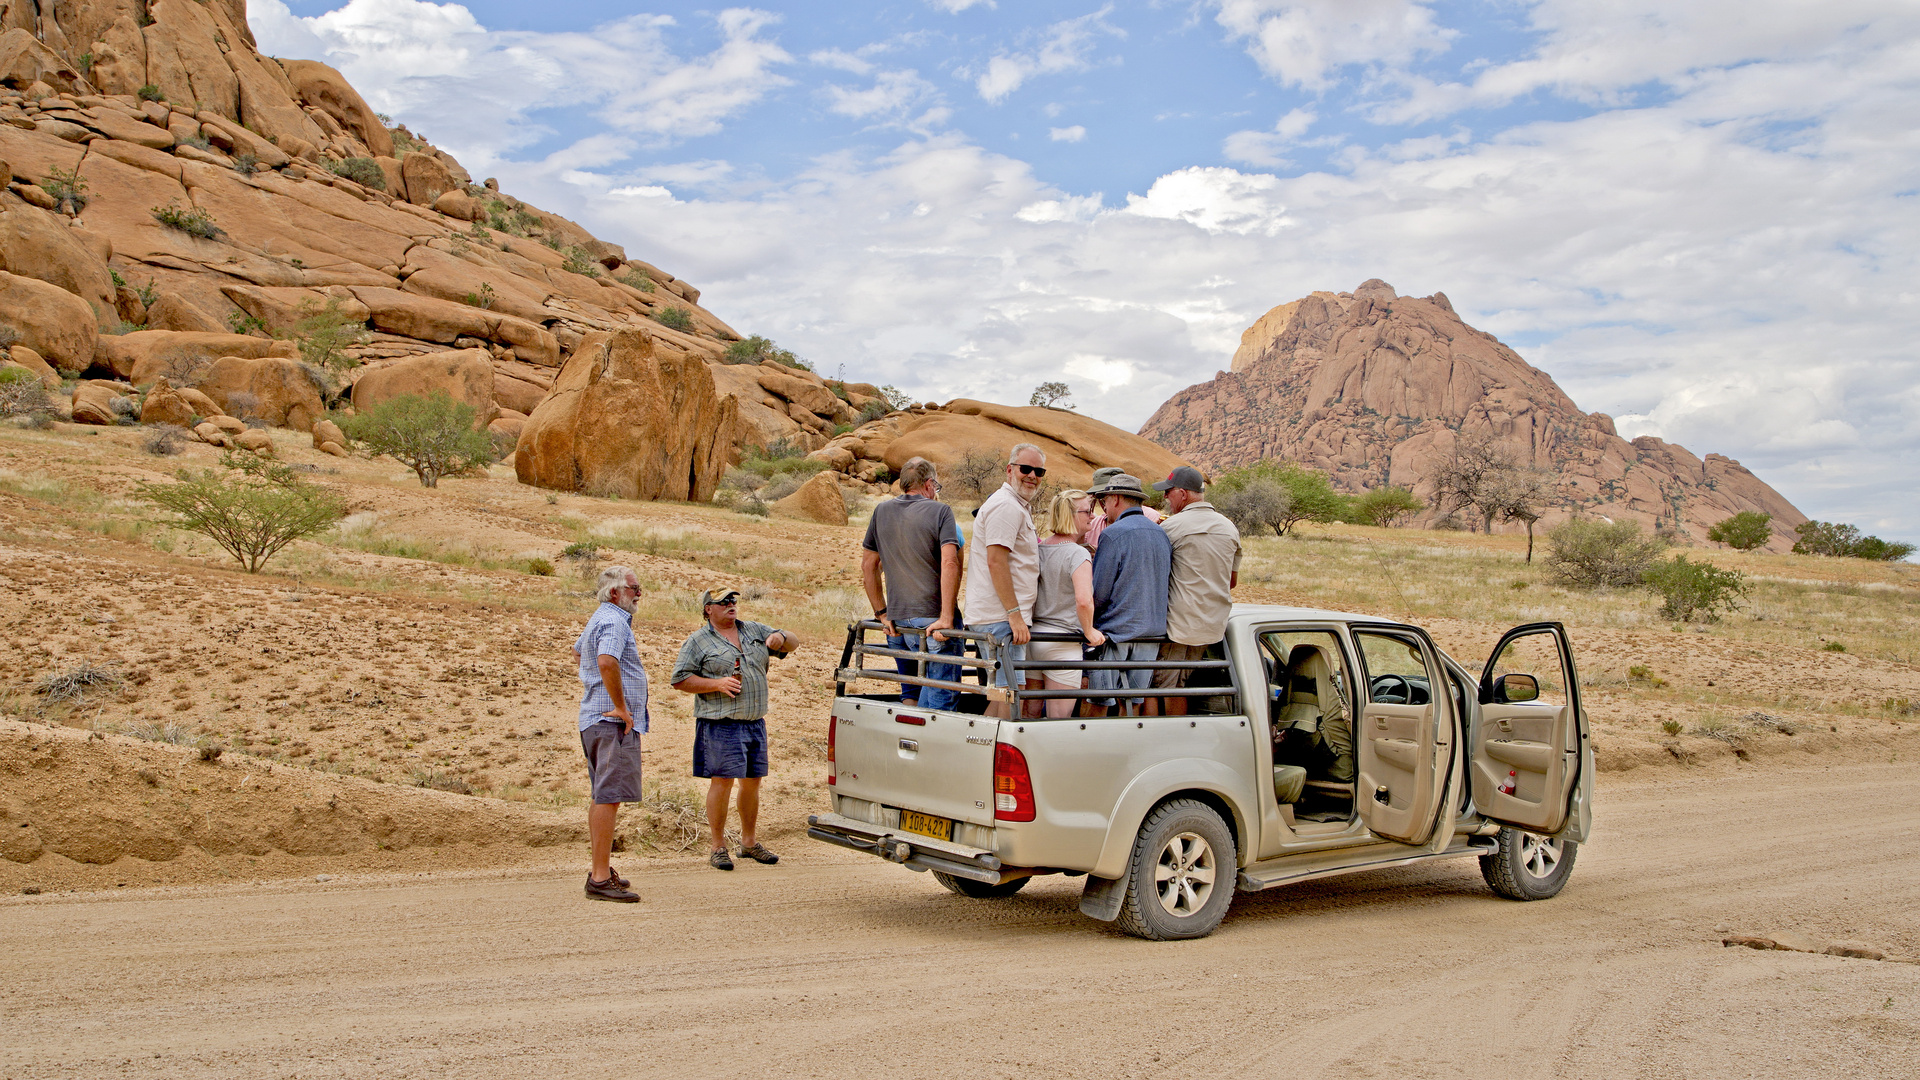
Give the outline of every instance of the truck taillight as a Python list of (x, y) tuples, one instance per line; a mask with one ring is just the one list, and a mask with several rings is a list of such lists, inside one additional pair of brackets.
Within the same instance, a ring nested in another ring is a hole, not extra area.
[(1023, 753), (1012, 745), (997, 743), (995, 749), (994, 767), (995, 819), (1022, 822), (1035, 820), (1036, 809), (1029, 769)]
[(828, 786), (837, 786), (837, 768), (835, 764), (835, 754), (837, 726), (837, 717), (829, 716), (829, 730), (827, 744), (827, 760), (829, 767), (829, 774), (827, 780)]

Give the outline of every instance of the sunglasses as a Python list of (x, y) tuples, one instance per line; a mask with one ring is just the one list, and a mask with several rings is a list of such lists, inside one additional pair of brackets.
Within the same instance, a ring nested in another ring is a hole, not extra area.
[(1013, 466), (1023, 474), (1042, 478), (1047, 474), (1047, 469), (1042, 466), (1034, 466), (1023, 464), (1016, 464)]

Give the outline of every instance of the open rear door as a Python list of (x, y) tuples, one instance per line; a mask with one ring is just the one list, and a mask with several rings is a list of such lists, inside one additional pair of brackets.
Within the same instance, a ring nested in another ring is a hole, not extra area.
[(1452, 719), (1437, 653), (1424, 635), (1410, 628), (1353, 626), (1353, 635), (1364, 665), (1366, 683), (1355, 697), (1364, 703), (1354, 733), (1357, 775), (1354, 797), (1357, 812), (1372, 833), (1384, 839), (1418, 845), (1432, 838), (1452, 760)]
[(1563, 832), (1577, 810), (1584, 811), (1586, 799), (1577, 797), (1591, 781), (1586, 726), (1569, 638), (1562, 623), (1548, 622), (1516, 626), (1502, 637), (1483, 670), (1479, 690), (1481, 718), (1474, 735), (1470, 759), (1471, 792), (1478, 811), (1489, 819), (1547, 836)]

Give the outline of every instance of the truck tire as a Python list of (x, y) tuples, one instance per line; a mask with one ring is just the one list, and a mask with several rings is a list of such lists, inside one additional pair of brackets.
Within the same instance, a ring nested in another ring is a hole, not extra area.
[(1495, 852), (1480, 857), (1479, 862), (1484, 879), (1495, 893), (1506, 898), (1524, 901), (1548, 899), (1558, 894), (1571, 874), (1576, 858), (1578, 845), (1574, 842), (1557, 840), (1510, 827), (1503, 827), (1498, 835)]
[(1127, 889), (1116, 923), (1124, 932), (1153, 941), (1198, 938), (1211, 933), (1222, 920), (1233, 898), (1237, 877), (1237, 853), (1230, 831), (1214, 809), (1195, 799), (1175, 799), (1150, 812), (1136, 837), (1127, 874)]
[(1032, 877), (1021, 877), (997, 884), (990, 884), (937, 871), (931, 871), (933, 877), (948, 890), (956, 894), (971, 898), (1000, 898), (1012, 896), (1026, 886)]

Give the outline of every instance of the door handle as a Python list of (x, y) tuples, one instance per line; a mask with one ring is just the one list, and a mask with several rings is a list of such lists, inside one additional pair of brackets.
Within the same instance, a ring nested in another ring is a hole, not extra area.
[(1386, 716), (1375, 716), (1376, 727), (1385, 730), (1388, 726), (1388, 722)]

